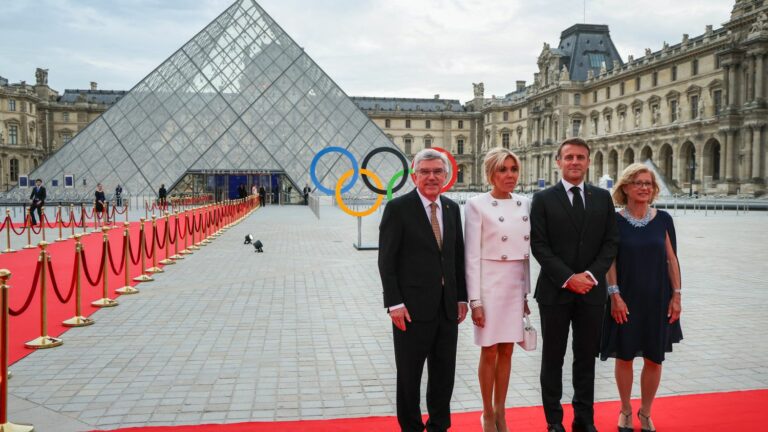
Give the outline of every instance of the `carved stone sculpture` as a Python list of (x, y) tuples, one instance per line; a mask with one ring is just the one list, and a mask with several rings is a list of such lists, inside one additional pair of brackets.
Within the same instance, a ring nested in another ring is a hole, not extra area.
[(562, 81), (569, 81), (570, 79), (569, 72), (567, 67), (564, 63), (563, 65), (560, 72), (559, 80)]
[(757, 15), (756, 21), (752, 25), (750, 29), (750, 34), (757, 33), (768, 30), (768, 17), (764, 11)]
[(475, 98), (482, 98), (484, 95), (484, 83), (480, 82), (481, 83), (473, 83), (473, 87), (474, 95)]
[(35, 77), (36, 75), (36, 84), (39, 85), (47, 85), (48, 83), (48, 69), (36, 68)]
[(648, 57), (652, 55), (652, 52), (650, 48), (645, 48), (645, 56)]

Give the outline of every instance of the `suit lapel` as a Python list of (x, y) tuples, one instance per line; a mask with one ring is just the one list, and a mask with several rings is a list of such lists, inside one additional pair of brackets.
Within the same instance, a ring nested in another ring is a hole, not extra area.
[(455, 222), (452, 217), (453, 213), (449, 203), (441, 195), (440, 197), (442, 214), (443, 228), (441, 235), (443, 246), (444, 249), (446, 247), (444, 246), (454, 240), (448, 238), (451, 233), (455, 232), (454, 224)]

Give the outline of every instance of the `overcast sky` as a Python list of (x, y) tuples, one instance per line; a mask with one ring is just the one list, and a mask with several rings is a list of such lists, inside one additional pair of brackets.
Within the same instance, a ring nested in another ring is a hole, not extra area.
[[(260, 0), (260, 4), (350, 96), (429, 97), (439, 93), (444, 98), (471, 100), (473, 82), (485, 82), (486, 96), (504, 94), (513, 89), (515, 79), (531, 82), (544, 41), (556, 46), (561, 31), (574, 24), (584, 22), (584, 2), (575, 0)], [(88, 88), (90, 80), (98, 82), (100, 89), (128, 90), (231, 4), (230, 0), (4, 0), (0, 17), (0, 75), (14, 82), (24, 80), (34, 84), (36, 66), (49, 69), (49, 86), (61, 92), (67, 88)], [(717, 28), (729, 19), (734, 0), (645, 0), (641, 2), (622, 0), (590, 0), (586, 2), (586, 23), (609, 25), (613, 41), (624, 60), (630, 54), (641, 57), (646, 47), (659, 50), (664, 42), (678, 43), (686, 32), (692, 37), (702, 34), (707, 23)]]

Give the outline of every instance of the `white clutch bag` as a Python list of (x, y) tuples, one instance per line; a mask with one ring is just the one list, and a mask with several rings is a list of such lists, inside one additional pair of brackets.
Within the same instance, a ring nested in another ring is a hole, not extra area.
[(522, 341), (517, 343), (525, 350), (528, 351), (532, 351), (536, 350), (537, 344), (537, 330), (533, 326), (530, 321), (529, 315), (524, 315), (524, 336)]

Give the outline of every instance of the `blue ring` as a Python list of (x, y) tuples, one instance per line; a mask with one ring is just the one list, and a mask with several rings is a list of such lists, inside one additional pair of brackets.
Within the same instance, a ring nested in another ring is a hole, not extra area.
[(323, 149), (316, 154), (313, 159), (310, 166), (310, 176), (312, 181), (317, 188), (319, 190), (327, 195), (335, 196), (335, 191), (325, 187), (321, 184), (316, 175), (316, 167), (321, 157), (327, 153), (336, 152), (346, 156), (351, 161), (354, 173), (351, 182), (341, 190), (342, 193), (346, 193), (353, 187), (359, 176), (359, 169), (358, 164), (351, 152), (343, 148), (334, 146), (330, 146)]

